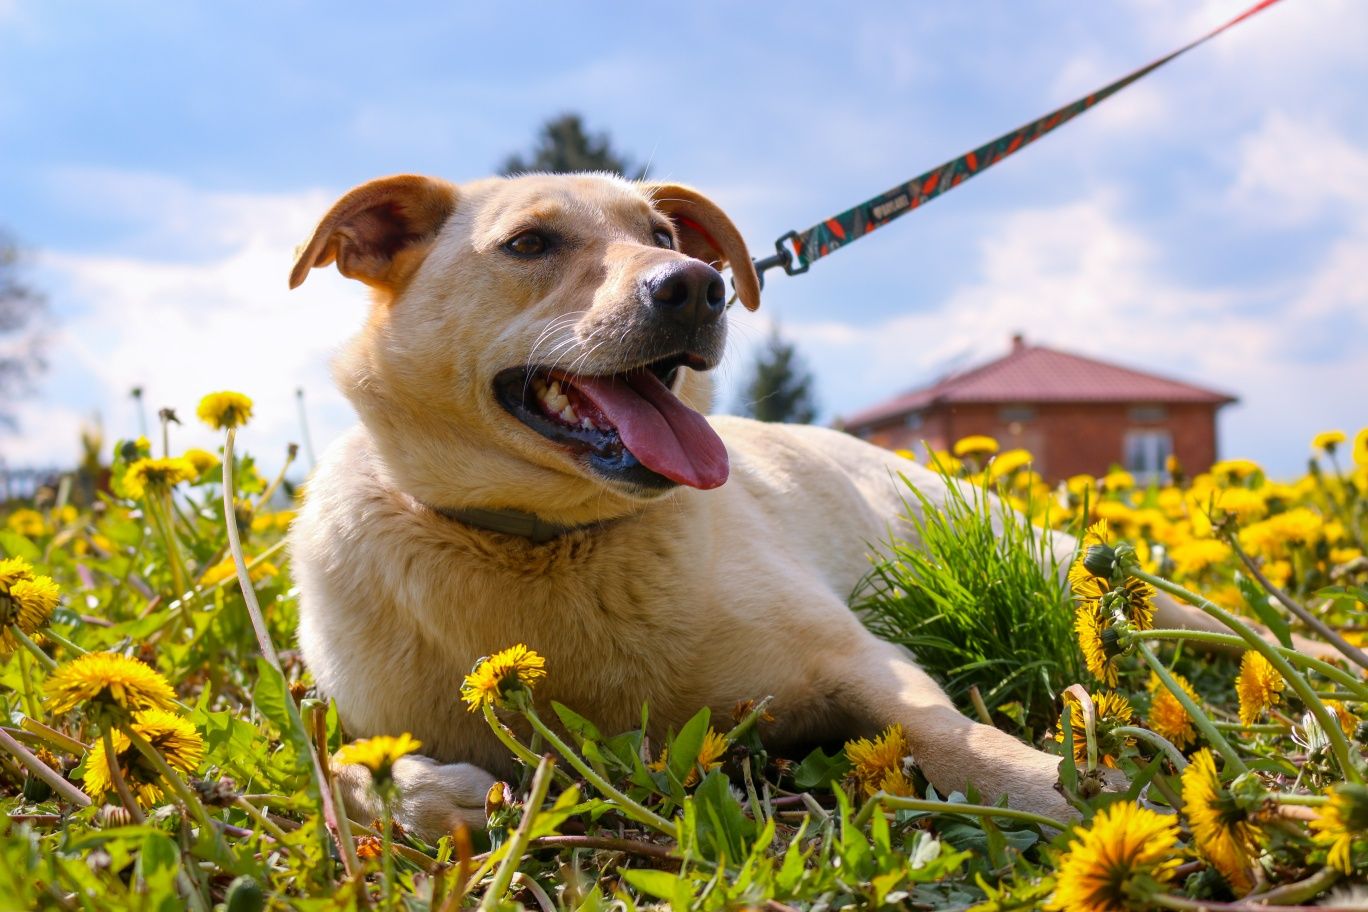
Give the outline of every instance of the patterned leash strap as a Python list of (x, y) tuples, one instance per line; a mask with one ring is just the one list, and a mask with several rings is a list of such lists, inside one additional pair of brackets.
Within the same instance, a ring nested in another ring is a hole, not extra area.
[(754, 260), (762, 284), (765, 270), (781, 266), (788, 275), (805, 273), (813, 262), (913, 210), (994, 165), (1172, 60), (1279, 1), (1262, 0), (1209, 33), (1100, 89), (847, 210), (802, 231), (789, 231), (775, 242), (776, 254)]

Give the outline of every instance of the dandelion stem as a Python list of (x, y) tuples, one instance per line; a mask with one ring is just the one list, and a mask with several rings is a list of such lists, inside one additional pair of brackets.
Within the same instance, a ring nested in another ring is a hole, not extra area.
[[(31, 678), (28, 655), (22, 651), (17, 655), (26, 710), (29, 716), (35, 716), (39, 714), (38, 697)], [(22, 632), (16, 626), (11, 628), (16, 635), (23, 636)]]
[[(1356, 691), (1356, 700), (1368, 701), (1368, 687), (1344, 670), (1324, 661), (1289, 648), (1269, 644), (1291, 663), (1316, 672), (1340, 685)], [(1171, 629), (1152, 629), (1137, 633), (1135, 637), (1157, 641), (1188, 641), (1240, 648), (1246, 647), (1246, 640), (1235, 635), (1175, 628)]]
[(89, 651), (78, 645), (66, 637), (58, 633), (50, 627), (45, 629), (44, 635), (51, 640), (79, 657), (88, 653)]
[(257, 501), (256, 510), (261, 510), (267, 503), (283, 481), (287, 471), (295, 459), (296, 451), (292, 444), (287, 451), (286, 459), (277, 475), (262, 493)]
[(525, 805), (523, 817), (514, 833), (505, 847), (505, 854), (490, 885), (486, 890), (479, 907), (482, 912), (499, 908), (530, 839), (534, 824), (550, 786), (555, 759), (547, 754), (540, 759), (532, 781), (531, 792)]
[(224, 515), (230, 550), (235, 563), (239, 582), (262, 656), (279, 672), (283, 668), (271, 640), (247, 567), (238, 531), (234, 505), (235, 485), (233, 476), (235, 429), (230, 427), (226, 432), (223, 464), (223, 491)]
[(201, 802), (188, 787), (180, 776), (169, 764), (157, 749), (129, 725), (122, 725), (121, 730), (129, 739), (132, 744), (153, 766), (162, 778), (201, 825), (211, 832), (217, 833), (212, 820)]
[(1239, 773), (1246, 773), (1248, 769), (1235, 750), (1219, 731), (1210, 719), (1187, 693), (1149, 647), (1144, 642), (1135, 642), (1135, 648), (1139, 654), (1183, 707), (1196, 726), (1201, 731), (1213, 748), (1222, 754), (1231, 767)]
[(112, 728), (104, 727), (101, 734), (105, 756), (111, 780), (119, 797), (135, 823), (141, 824), (145, 823), (145, 817), (137, 802), (132, 795), (120, 767), (112, 735)]
[(1148, 742), (1163, 751), (1180, 773), (1188, 764), (1182, 753), (1172, 742), (1155, 732), (1135, 726), (1122, 725), (1112, 729), (1113, 734), (1134, 737)]
[(520, 707), (535, 730), (542, 735), (553, 748), (562, 755), (577, 772), (604, 794), (620, 804), (624, 813), (632, 819), (673, 838), (677, 837), (676, 827), (672, 822), (649, 810), (620, 791), (584, 761), (552, 730), (542, 721), (529, 701)]
[(88, 807), (91, 803), (91, 799), (12, 737), (8, 732), (0, 728), (0, 745), (16, 757), (24, 767), (51, 787), (69, 802), (80, 807)]
[(1332, 628), (1314, 615), (1271, 582), (1243, 549), (1239, 545), (1238, 538), (1233, 531), (1226, 531), (1225, 538), (1227, 543), (1258, 583), (1290, 612), (1354, 663), (1364, 668), (1368, 668), (1368, 655), (1348, 642)]
[(383, 896), (386, 907), (393, 907), (395, 903), (394, 888), (393, 829), (393, 785), (391, 784), (382, 797), (382, 819), (381, 840)]
[(981, 817), (996, 817), (1022, 821), (1057, 830), (1067, 825), (1052, 818), (1019, 809), (973, 804), (957, 803), (912, 798), (894, 795), (881, 791), (869, 798), (851, 823), (857, 828), (865, 825), (880, 807), (894, 809), (950, 814), (964, 814)]
[(281, 851), (288, 854), (292, 851), (288, 843), (288, 837), (273, 820), (244, 797), (240, 796), (234, 800), (234, 805), (256, 823), (263, 830), (278, 843)]
[[(24, 647), (49, 672), (57, 668), (57, 663), (49, 656), (28, 636), (16, 625), (11, 625), (9, 631)], [(27, 691), (29, 687), (27, 666), (21, 662), (21, 672), (24, 678), (24, 683)], [(29, 715), (38, 716), (37, 712), (31, 711)]]
[(1159, 908), (1179, 910), (1183, 912), (1268, 912), (1273, 909), (1283, 912), (1327, 912), (1331, 907), (1321, 905), (1311, 906), (1297, 904), (1314, 897), (1334, 884), (1341, 877), (1336, 869), (1325, 867), (1303, 880), (1288, 884), (1255, 896), (1248, 897), (1247, 901), (1219, 902), (1208, 900), (1196, 900), (1169, 894), (1157, 892), (1147, 898)]
[[(1361, 784), (1363, 780), (1362, 774), (1352, 760), (1347, 742), (1335, 719), (1323, 702), (1317, 698), (1307, 682), (1276, 649), (1236, 617), (1205, 598), (1163, 578), (1143, 571), (1137, 566), (1130, 566), (1127, 571), (1133, 576), (1198, 607), (1233, 630), (1254, 650), (1260, 653), (1281, 674), (1324, 730), (1342, 773), (1349, 781)], [(1146, 649), (1142, 643), (1139, 648)]]
[(1319, 807), (1328, 804), (1330, 800), (1328, 796), (1322, 795), (1275, 793), (1270, 793), (1265, 797), (1280, 804), (1309, 807)]

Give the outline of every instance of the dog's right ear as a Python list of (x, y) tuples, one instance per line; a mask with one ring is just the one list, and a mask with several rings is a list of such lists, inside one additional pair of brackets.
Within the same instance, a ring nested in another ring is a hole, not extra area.
[(447, 182), (416, 175), (400, 175), (373, 180), (354, 188), (337, 201), (320, 223), (309, 242), (299, 249), (290, 276), (290, 288), (297, 288), (305, 279), (310, 269), (335, 263), (342, 274), (390, 294), (398, 291), (422, 261), (437, 234), (456, 206), (457, 190)]

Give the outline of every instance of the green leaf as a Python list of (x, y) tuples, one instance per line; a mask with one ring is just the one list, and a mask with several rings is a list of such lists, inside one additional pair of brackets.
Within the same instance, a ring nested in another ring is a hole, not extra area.
[(553, 701), (552, 708), (560, 719), (566, 730), (577, 737), (582, 741), (602, 741), (602, 736), (597, 727), (590, 721), (559, 702)]
[(794, 781), (797, 788), (805, 790), (819, 788), (826, 788), (845, 777), (850, 768), (850, 764), (843, 751), (828, 756), (820, 746), (813, 749), (793, 771)]
[(677, 883), (681, 878), (677, 875), (665, 871), (636, 869), (623, 872), (623, 879), (632, 887), (642, 892), (661, 900), (669, 900), (674, 899)]
[(296, 754), (295, 761), (299, 768), (307, 771), (310, 746), (303, 734), (295, 724), (291, 713), (292, 699), (283, 675), (263, 659), (258, 657), (256, 662), (258, 681), (252, 693), (253, 704), (259, 712), (274, 724), (285, 741), (293, 746)]
[(696, 764), (708, 729), (710, 718), (710, 709), (705, 706), (696, 713), (683, 727), (670, 743), (668, 753), (668, 770), (675, 779), (681, 782), (685, 781)]
[(1272, 631), (1284, 648), (1291, 648), (1292, 644), (1290, 624), (1279, 607), (1274, 604), (1269, 593), (1265, 592), (1258, 584), (1238, 571), (1235, 575), (1236, 583), (1246, 602), (1262, 623)]
[(21, 558), (31, 563), (38, 563), (41, 559), (41, 550), (27, 538), (8, 529), (0, 529), (0, 547), (8, 556)]

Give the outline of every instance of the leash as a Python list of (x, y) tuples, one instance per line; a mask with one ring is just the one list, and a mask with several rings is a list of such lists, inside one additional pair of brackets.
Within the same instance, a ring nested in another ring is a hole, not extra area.
[(765, 270), (781, 268), (790, 276), (807, 272), (812, 263), (904, 215), (989, 168), (1174, 59), (1280, 1), (1261, 0), (1236, 17), (1186, 45), (1126, 75), (1112, 83), (851, 208), (802, 231), (790, 230), (775, 240), (776, 254), (754, 260), (754, 265), (763, 287)]

